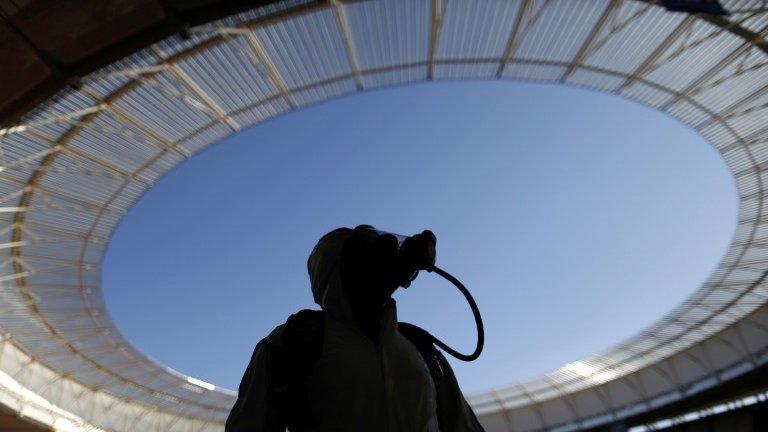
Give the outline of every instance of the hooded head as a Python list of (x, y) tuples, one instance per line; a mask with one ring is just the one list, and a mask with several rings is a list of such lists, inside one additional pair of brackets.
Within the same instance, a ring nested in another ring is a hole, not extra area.
[[(368, 247), (358, 242), (349, 242), (355, 233), (361, 234), (372, 227), (366, 225), (362, 225), (354, 230), (349, 228), (339, 228), (330, 232), (322, 237), (314, 248), (308, 260), (308, 269), (314, 301), (330, 316), (340, 322), (355, 326), (375, 341), (379, 340), (382, 329), (386, 329), (391, 333), (397, 320), (394, 300), (390, 297), (395, 288), (382, 277), (376, 263), (384, 257), (371, 252)], [(341, 269), (345, 264), (347, 269)]]
[(334, 297), (344, 294), (342, 292), (340, 273), (340, 264), (342, 255), (343, 247), (346, 241), (352, 234), (354, 230), (347, 228), (338, 228), (328, 233), (321, 238), (313, 249), (310, 255), (307, 263), (313, 296), (315, 303), (326, 309), (328, 305), (329, 296)]

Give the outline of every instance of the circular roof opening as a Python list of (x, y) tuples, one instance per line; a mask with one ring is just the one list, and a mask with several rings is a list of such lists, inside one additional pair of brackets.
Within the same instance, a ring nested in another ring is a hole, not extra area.
[[(719, 262), (735, 228), (736, 196), (733, 181), (721, 158), (700, 136), (659, 112), (611, 96), (562, 87), (481, 82), (427, 85), (370, 93), (308, 108), (232, 136), (169, 175), (137, 204), (116, 232), (105, 261), (103, 286), (109, 309), (119, 327), (139, 348), (163, 363), (214, 384), (235, 389), (255, 343), (299, 308), (313, 307), (305, 268), (306, 256), (321, 234), (337, 226), (367, 223), (405, 234), (431, 227), (439, 236), (439, 263), (462, 278), (477, 297), (487, 325), (486, 352), (476, 364), (454, 363), (465, 392), (477, 392), (531, 378), (608, 348), (650, 325), (697, 289)], [(469, 348), (475, 338), (471, 315), (457, 292), (424, 274), (411, 289), (397, 293), (401, 320), (420, 324), (454, 344)]]

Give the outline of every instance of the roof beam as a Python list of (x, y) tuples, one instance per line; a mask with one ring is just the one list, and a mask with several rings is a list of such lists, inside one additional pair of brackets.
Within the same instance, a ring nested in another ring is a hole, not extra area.
[(56, 141), (34, 130), (31, 130), (26, 132), (35, 138), (48, 143), (52, 146), (49, 152), (57, 151), (73, 159), (80, 159), (98, 166), (105, 171), (111, 173), (116, 177), (123, 178), (133, 178), (146, 186), (152, 185), (150, 181), (116, 166), (106, 161), (85, 153), (74, 147), (57, 147)]
[[(96, 115), (105, 111), (112, 115), (129, 124), (138, 130), (145, 136), (163, 148), (171, 149), (186, 159), (192, 155), (187, 152), (180, 150), (164, 137), (145, 124), (126, 112), (116, 107), (112, 100), (109, 102), (102, 102), (102, 110), (93, 114), (89, 114), (88, 118), (78, 127), (72, 129), (73, 139), (84, 125), (91, 124)], [(91, 90), (83, 87), (82, 93), (98, 101), (99, 97)], [(129, 85), (121, 89), (127, 93), (132, 89)], [(133, 81), (136, 85), (140, 85), (140, 81)], [(121, 92), (120, 97), (125, 94)]]
[(731, 118), (751, 112), (753, 109), (739, 109), (743, 106), (750, 103), (767, 94), (768, 94), (768, 85), (766, 85), (753, 92), (748, 94), (719, 112), (717, 117), (708, 119), (699, 123), (694, 126), (695, 129), (699, 129), (718, 121), (724, 121)]
[(753, 132), (746, 136), (741, 138), (719, 150), (720, 153), (725, 153), (739, 147), (746, 148), (750, 146), (761, 144), (768, 142), (768, 125), (767, 125)]
[(94, 106), (78, 110), (68, 112), (51, 117), (48, 117), (27, 123), (15, 125), (5, 128), (0, 128), (0, 136), (10, 135), (9, 134), (29, 131), (33, 128), (50, 124), (66, 123), (73, 120), (76, 120), (84, 116), (99, 112), (106, 107), (102, 104), (98, 104)]
[(516, 52), (518, 45), (524, 31), (528, 27), (528, 23), (524, 23), (532, 7), (532, 0), (524, 0), (522, 4), (520, 5), (513, 25), (511, 29), (510, 34), (506, 46), (496, 73), (496, 78), (501, 78), (509, 62)]
[(268, 54), (252, 29), (246, 27), (230, 28), (220, 27), (216, 30), (225, 37), (228, 35), (239, 35), (244, 36), (250, 48), (249, 60), (258, 68), (262, 68), (266, 74), (269, 81), (291, 108), (296, 108), (298, 105), (293, 95)]
[[(43, 200), (55, 197), (64, 201), (67, 201), (73, 204), (82, 206), (93, 210), (101, 208), (101, 204), (92, 202), (84, 198), (55, 189), (37, 184), (33, 185), (29, 185), (23, 181), (7, 175), (0, 173), (0, 180), (9, 183), (11, 183), (21, 188), (25, 194), (29, 191), (35, 191), (39, 192), (44, 196)], [(29, 205), (20, 205), (16, 207), (23, 210), (19, 211), (26, 211), (29, 207)], [(41, 172), (48, 172), (44, 169), (37, 169)], [(116, 210), (108, 209), (110, 211), (114, 211)], [(122, 213), (122, 209), (118, 212)]]
[(600, 35), (605, 27), (613, 18), (620, 8), (620, 0), (611, 0), (592, 29), (567, 69), (559, 81), (564, 82), (572, 75), (591, 53), (594, 42)]
[(730, 65), (741, 55), (748, 55), (751, 49), (756, 47), (768, 55), (768, 43), (764, 39), (768, 31), (768, 25), (762, 27), (758, 33), (753, 32), (744, 28), (738, 23), (733, 23), (721, 17), (716, 17), (708, 15), (702, 15), (701, 18), (709, 23), (720, 27), (745, 39), (744, 43), (688, 85), (669, 101), (660, 107), (661, 111), (666, 111), (680, 101), (695, 95), (708, 81)]
[(166, 138), (153, 130), (153, 129), (128, 113), (120, 109), (113, 105), (110, 105), (106, 110), (112, 115), (137, 129), (151, 141), (160, 146), (161, 148), (171, 150), (186, 159), (192, 156), (187, 150), (183, 150), (178, 146), (176, 146)]
[(294, 97), (271, 59), (268, 55), (252, 30), (246, 30), (246, 39), (254, 54), (257, 61), (257, 65), (264, 67), (269, 78), (274, 87), (277, 89), (291, 108), (296, 108), (298, 105)]
[(364, 86), (362, 75), (356, 53), (356, 51), (346, 15), (343, 4), (338, 0), (331, 0), (334, 16), (344, 44), (348, 60), (353, 71), (357, 90), (362, 90)]
[(151, 181), (129, 172), (108, 162), (85, 153), (80, 150), (73, 147), (65, 147), (59, 152), (73, 159), (80, 159), (98, 166), (98, 167), (120, 179), (124, 179), (131, 178), (148, 187), (151, 186)]
[[(75, 268), (82, 266), (86, 267), (89, 269), (94, 269), (99, 267), (99, 263), (95, 263), (72, 259), (60, 258), (54, 256), (25, 254), (23, 259), (25, 262), (48, 263), (60, 264), (64, 267), (51, 267), (50, 270), (54, 270), (64, 268)], [(37, 273), (41, 272), (40, 269), (32, 272)]]
[(437, 55), (437, 50), (441, 33), (445, 6), (444, 0), (431, 0), (431, 6), (432, 10), (430, 24), (430, 35), (428, 59), (427, 80), (433, 80), (434, 76), (434, 69), (435, 59)]
[(60, 283), (41, 283), (31, 283), (27, 285), (31, 288), (43, 290), (53, 290), (76, 291), (81, 291), (84, 289), (93, 290), (97, 290), (101, 288), (97, 285), (82, 284)]
[[(47, 235), (53, 233), (70, 237), (64, 237), (76, 241), (87, 241), (85, 234), (79, 231), (49, 225), (42, 223), (30, 221), (23, 226), (16, 226), (11, 223), (10, 225), (13, 229), (18, 228), (24, 231), (27, 235), (33, 239), (33, 242), (39, 241), (39, 238), (48, 238)], [(97, 239), (94, 236), (93, 240), (96, 240), (100, 243), (105, 244), (108, 239), (104, 237)], [(2, 222), (7, 223), (7, 220)]]
[(749, 51), (751, 45), (744, 44), (730, 53), (715, 65), (697, 78), (676, 94), (659, 108), (663, 111), (666, 111), (680, 101), (695, 95), (706, 82), (732, 64), (735, 59)]
[(8, 275), (4, 275), (0, 276), (0, 283), (1, 283), (13, 280), (17, 280), (23, 278), (24, 278), (30, 275), (30, 271), (21, 271), (23, 272), (19, 272)]
[[(215, 100), (204, 91), (199, 84), (174, 62), (169, 64), (168, 69), (171, 74), (184, 86), (198, 98), (210, 111), (218, 120), (226, 123), (234, 132), (238, 132), (242, 128), (239, 124), (227, 114), (225, 110), (221, 108)], [(154, 52), (161, 58), (163, 57), (156, 47)]]
[(20, 158), (8, 161), (4, 161), (0, 166), (0, 172), (6, 171), (12, 169), (21, 167), (25, 168), (30, 167), (34, 167), (31, 163), (43, 158), (49, 154), (59, 150), (53, 142), (43, 139), (42, 141), (53, 145), (52, 146), (44, 150), (29, 154)]
[(688, 32), (695, 21), (694, 16), (690, 15), (683, 19), (669, 35), (656, 48), (614, 92), (619, 93), (632, 85), (638, 80), (642, 78), (656, 68), (658, 60), (671, 48), (678, 39)]

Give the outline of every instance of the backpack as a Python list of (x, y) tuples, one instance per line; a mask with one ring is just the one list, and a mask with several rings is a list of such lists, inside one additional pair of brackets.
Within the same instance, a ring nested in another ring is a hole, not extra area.
[[(310, 430), (309, 403), (304, 383), (311, 369), (319, 360), (322, 354), (325, 323), (325, 312), (315, 310), (302, 310), (289, 317), (284, 328), (282, 346), (273, 348), (270, 354), (267, 371), (271, 379), (268, 396), (273, 403), (283, 409), (283, 418), (287, 419), (289, 431), (296, 432)], [(466, 411), (475, 430), (483, 431), (473, 412), (463, 397), (451, 368), (447, 361), (434, 345), (432, 336), (426, 331), (413, 324), (398, 322), (398, 331), (415, 346), (427, 365), (436, 391), (438, 425), (441, 432), (452, 432), (458, 429), (457, 420), (461, 411)]]

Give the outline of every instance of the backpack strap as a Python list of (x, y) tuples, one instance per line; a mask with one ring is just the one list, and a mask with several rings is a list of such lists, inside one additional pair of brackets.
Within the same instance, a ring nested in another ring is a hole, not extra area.
[(415, 346), (424, 360), (429, 370), (435, 386), (437, 388), (443, 379), (445, 375), (440, 359), (440, 355), (433, 343), (432, 335), (425, 330), (413, 324), (402, 322), (398, 322), (398, 331)]
[(282, 344), (271, 351), (268, 372), (271, 378), (269, 396), (273, 402), (283, 409), (290, 431), (302, 431), (309, 430), (310, 420), (308, 397), (306, 389), (306, 379), (312, 368), (319, 360), (322, 354), (325, 323), (325, 315), (323, 311), (311, 310), (302, 310), (288, 317), (282, 336)]
[(447, 360), (435, 346), (433, 342), (434, 338), (429, 332), (413, 324), (401, 322), (397, 324), (399, 332), (410, 341), (417, 349), (427, 365), (433, 380), (436, 392), (436, 400), (439, 431), (444, 432), (469, 431), (484, 431), (471, 408), (465, 400), (459, 387), (458, 382)]

